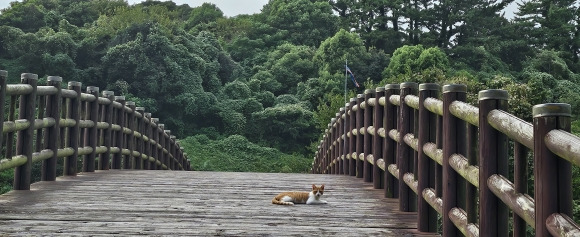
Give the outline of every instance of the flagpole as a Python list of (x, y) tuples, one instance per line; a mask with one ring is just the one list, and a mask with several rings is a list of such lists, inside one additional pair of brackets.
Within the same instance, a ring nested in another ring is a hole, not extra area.
[(347, 67), (348, 69), (348, 62), (346, 58), (345, 63), (345, 77), (344, 90), (345, 88), (344, 92), (344, 96), (345, 104), (347, 103), (347, 86), (348, 76), (348, 72)]
[[(347, 146), (346, 142), (347, 136), (347, 131), (346, 127), (348, 126), (345, 122), (347, 121), (343, 119), (342, 121), (343, 125), (343, 140), (342, 138), (343, 144), (343, 148), (342, 146), (343, 152), (342, 152), (345, 156), (344, 158), (343, 156), (343, 162), (346, 162), (347, 161), (346, 157), (347, 152), (346, 150)], [(345, 91), (344, 97), (345, 103), (345, 108), (344, 112), (345, 118), (346, 118), (348, 111), (346, 106), (347, 100), (347, 93), (348, 73), (348, 61), (349, 60), (345, 59), (345, 85), (344, 83)]]

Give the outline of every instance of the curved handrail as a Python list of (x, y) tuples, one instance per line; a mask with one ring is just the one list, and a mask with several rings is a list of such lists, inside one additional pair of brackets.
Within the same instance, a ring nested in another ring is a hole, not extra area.
[[(313, 162), (312, 172), (351, 175), (373, 183), (373, 188), (385, 189), (385, 198), (399, 198), (401, 211), (419, 211), (418, 230), (425, 232), (436, 231), (438, 214), (443, 217), (443, 235), (453, 236), (459, 233), (469, 236), (485, 236), (508, 235), (509, 211), (516, 213), (512, 229), (514, 236), (525, 236), (526, 226), (530, 226), (542, 235), (569, 236), (580, 232), (580, 228), (571, 218), (571, 197), (562, 195), (571, 194), (571, 181), (570, 165), (580, 166), (580, 138), (570, 133), (569, 105), (561, 104), (537, 105), (534, 109), (534, 123), (530, 123), (506, 112), (508, 96), (503, 90), (488, 90), (479, 92), (479, 106), (474, 106), (464, 102), (467, 93), (464, 85), (448, 85), (443, 87), (443, 96), (439, 95), (441, 87), (435, 84), (424, 84), (402, 83), (401, 85), (391, 84), (373, 91), (367, 91), (350, 100), (331, 122), (326, 130)], [(542, 162), (535, 174), (542, 176), (534, 177), (535, 195), (528, 194), (527, 159), (529, 151), (534, 153), (534, 163)], [(514, 180), (508, 180), (508, 159), (514, 159)], [(511, 139), (514, 151), (511, 158), (508, 148)], [(548, 188), (539, 192), (540, 187)], [(467, 197), (463, 201), (457, 197)]]
[(177, 139), (161, 124), (141, 107), (136, 107), (133, 102), (125, 101), (123, 96), (115, 97), (113, 91), (105, 91), (99, 96), (99, 88), (88, 86), (85, 93), (81, 92), (81, 82), (68, 82), (68, 89), (61, 89), (62, 78), (50, 76), (46, 85), (38, 86), (36, 74), (24, 73), (20, 84), (6, 84), (7, 71), (0, 71), (0, 111), (5, 111), (5, 99), (9, 99), (9, 114), (0, 113), (0, 128), (6, 138), (5, 142), (0, 138), (0, 148), (5, 147), (0, 164), (0, 171), (15, 168), (14, 189), (21, 190), (29, 190), (31, 181), (32, 163), (42, 162), (41, 180), (51, 181), (56, 179), (57, 159), (64, 159), (64, 175), (77, 175), (77, 163), (82, 156), (82, 172), (92, 172), (96, 170), (117, 169), (151, 169), (190, 170), (191, 166)]

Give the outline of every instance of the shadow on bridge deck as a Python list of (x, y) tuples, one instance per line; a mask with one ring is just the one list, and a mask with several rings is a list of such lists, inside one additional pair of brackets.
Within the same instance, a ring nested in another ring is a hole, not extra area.
[[(397, 200), (383, 198), (382, 190), (373, 190), (371, 184), (363, 184), (362, 180), (353, 177), (329, 175), (202, 172), (133, 171), (110, 170), (93, 173), (82, 173), (75, 177), (61, 177), (55, 182), (40, 182), (32, 185), (31, 191), (12, 191), (0, 197), (0, 233), (7, 235), (112, 235), (121, 236), (134, 235), (265, 236), (310, 235), (335, 236), (433, 236), (416, 232), (416, 213), (399, 213)], [(306, 205), (284, 206), (271, 204), (271, 199), (280, 191), (309, 191), (312, 183), (326, 185), (324, 200), (328, 200), (329, 205)]]

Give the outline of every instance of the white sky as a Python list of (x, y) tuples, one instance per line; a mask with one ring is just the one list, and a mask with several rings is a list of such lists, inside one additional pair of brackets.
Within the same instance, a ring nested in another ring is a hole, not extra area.
[[(259, 13), (264, 5), (268, 3), (268, 0), (172, 0), (178, 5), (187, 4), (191, 7), (196, 7), (201, 5), (205, 2), (212, 3), (216, 5), (225, 15), (229, 17), (234, 16), (241, 14), (250, 14)], [(9, 7), (10, 5), (9, 3), (16, 0), (0, 0), (0, 10)], [(133, 4), (143, 2), (143, 0), (128, 0), (129, 4)], [(168, 0), (161, 0), (166, 1)]]

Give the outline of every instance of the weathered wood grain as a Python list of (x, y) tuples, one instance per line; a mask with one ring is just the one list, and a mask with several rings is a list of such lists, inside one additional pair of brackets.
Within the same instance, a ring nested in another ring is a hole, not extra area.
[[(60, 177), (54, 182), (39, 182), (32, 185), (30, 191), (12, 191), (0, 197), (0, 234), (12, 236), (31, 235), (67, 236), (74, 235), (110, 235), (127, 236), (133, 235), (222, 236), (301, 236), (308, 235), (339, 236), (433, 236), (433, 234), (416, 232), (416, 214), (398, 212), (398, 200), (383, 198), (383, 191), (373, 189), (372, 185), (350, 176), (297, 174), (233, 173), (108, 170), (91, 173), (81, 173), (75, 177)], [(329, 205), (306, 205), (284, 206), (271, 204), (271, 199), (278, 193), (284, 191), (308, 191), (312, 184), (325, 184), (326, 189), (323, 199), (328, 201)]]

